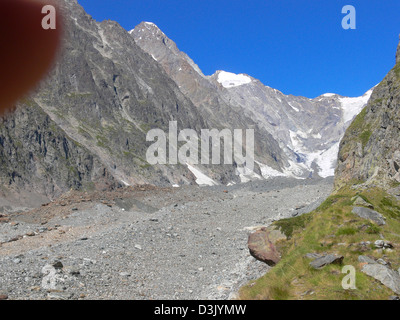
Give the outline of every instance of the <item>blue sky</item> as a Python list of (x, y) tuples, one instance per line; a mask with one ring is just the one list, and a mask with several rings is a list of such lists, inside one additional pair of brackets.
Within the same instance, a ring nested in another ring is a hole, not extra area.
[[(179, 48), (190, 56), (206, 75), (212, 75), (217, 69), (237, 73), (245, 73), (261, 80), (264, 84), (277, 89), (286, 94), (300, 95), (313, 98), (327, 92), (336, 93), (347, 96), (359, 96), (381, 81), (394, 64), (396, 48), (399, 41), (400, 27), (400, 0), (395, 0), (240, 0), (77, 0), (93, 18), (99, 21), (110, 19), (118, 22), (129, 31), (142, 21), (154, 22), (170, 38), (176, 42)], [(344, 16), (341, 9), (346, 5), (352, 5), (356, 8), (357, 30), (344, 30), (341, 23)]]

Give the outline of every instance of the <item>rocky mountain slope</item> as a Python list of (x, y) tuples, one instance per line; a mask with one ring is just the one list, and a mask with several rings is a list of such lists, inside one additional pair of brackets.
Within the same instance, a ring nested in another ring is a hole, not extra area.
[[(9, 114), (1, 121), (0, 149), (2, 169), (0, 175), (3, 195), (10, 196), (23, 190), (32, 190), (49, 198), (53, 198), (72, 188), (85, 188), (136, 184), (144, 182), (163, 185), (195, 183), (195, 176), (184, 166), (149, 166), (144, 155), (150, 143), (146, 142), (146, 132), (154, 127), (168, 132), (169, 120), (176, 120), (180, 128), (192, 128), (198, 132), (208, 125), (191, 101), (184, 96), (177, 86), (156, 62), (139, 48), (126, 31), (115, 22), (109, 21), (98, 23), (91, 18), (76, 1), (59, 1), (64, 12), (66, 27), (62, 55), (50, 76), (32, 96), (21, 101), (14, 112)], [(229, 177), (229, 168), (216, 168), (215, 172), (225, 170), (224, 174)]]
[[(326, 94), (314, 99), (285, 95), (279, 91), (264, 85), (258, 80), (244, 74), (238, 75), (223, 71), (217, 71), (213, 76), (205, 76), (200, 69), (188, 55), (178, 49), (177, 45), (162, 32), (154, 23), (143, 22), (130, 32), (138, 45), (160, 63), (169, 76), (176, 82), (181, 90), (198, 108), (208, 118), (210, 114), (218, 122), (229, 127), (251, 123), (255, 123), (260, 133), (271, 135), (278, 144), (280, 151), (272, 153), (280, 156), (276, 163), (264, 162), (261, 158), (257, 158), (263, 177), (280, 176), (308, 177), (313, 174), (323, 177), (332, 176), (335, 168), (339, 142), (351, 121), (367, 103), (371, 94), (371, 90), (361, 97), (353, 98), (344, 97), (334, 94)], [(259, 151), (266, 152), (262, 146)], [(237, 119), (241, 119), (242, 123), (237, 123)], [(256, 143), (260, 144), (259, 136)]]
[(336, 187), (339, 188), (349, 182), (358, 183), (377, 184), (386, 188), (400, 183), (400, 150), (399, 143), (400, 121), (400, 44), (399, 43), (396, 56), (396, 64), (374, 91), (368, 104), (356, 118), (347, 131), (341, 143), (340, 148), (338, 166), (336, 172)]
[[(323, 177), (331, 175), (336, 158), (337, 145), (348, 123), (367, 101), (370, 93), (360, 98), (344, 98), (337, 95), (326, 95), (313, 99), (285, 95), (246, 75), (234, 75), (220, 71), (212, 76), (205, 76), (192, 60), (185, 54), (154, 24), (142, 23), (129, 33), (114, 21), (95, 22), (76, 1), (58, 0), (64, 12), (66, 26), (62, 54), (51, 74), (31, 96), (23, 99), (17, 106), (15, 111), (0, 121), (1, 207), (11, 206), (15, 201), (22, 205), (52, 199), (71, 189), (104, 189), (146, 183), (162, 186), (193, 184), (227, 184), (276, 176), (307, 177), (319, 175)], [(168, 134), (170, 121), (176, 121), (179, 130), (192, 129), (200, 136), (201, 129), (255, 129), (255, 171), (247, 172), (234, 163), (230, 165), (197, 165), (190, 163), (159, 165), (149, 165), (145, 153), (152, 143), (145, 140), (150, 129), (159, 129)]]

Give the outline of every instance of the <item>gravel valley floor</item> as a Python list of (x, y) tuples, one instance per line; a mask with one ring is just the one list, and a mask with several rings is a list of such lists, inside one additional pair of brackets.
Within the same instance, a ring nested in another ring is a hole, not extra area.
[(127, 188), (107, 193), (83, 193), (71, 192), (57, 200), (29, 212), (4, 215), (0, 220), (0, 295), (13, 299), (233, 299), (240, 286), (268, 271), (268, 266), (251, 257), (247, 248), (248, 235), (256, 226), (268, 226), (272, 221), (311, 211), (315, 208), (328, 196), (332, 189), (332, 179), (301, 180), (277, 178), (269, 181), (260, 181), (228, 187), (201, 187), (191, 186), (171, 189), (148, 187)]

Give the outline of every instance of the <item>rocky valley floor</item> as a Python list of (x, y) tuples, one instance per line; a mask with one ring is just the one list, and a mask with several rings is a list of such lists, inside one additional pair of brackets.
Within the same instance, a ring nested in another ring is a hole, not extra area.
[(250, 256), (247, 246), (248, 235), (258, 226), (266, 226), (275, 220), (293, 216), (314, 210), (332, 191), (332, 179), (311, 180), (277, 179), (267, 181), (260, 181), (228, 187), (207, 187), (157, 188), (147, 186), (121, 189), (105, 193), (86, 193), (70, 192), (59, 199), (34, 210), (22, 213), (4, 214), (0, 219), (0, 295), (9, 299), (233, 299), (240, 286), (268, 271), (269, 267)]

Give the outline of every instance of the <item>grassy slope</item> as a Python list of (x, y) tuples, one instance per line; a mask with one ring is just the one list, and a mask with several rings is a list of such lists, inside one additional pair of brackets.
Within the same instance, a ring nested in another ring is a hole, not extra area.
[[(346, 187), (333, 194), (314, 212), (298, 217), (279, 221), (275, 223), (287, 234), (291, 235), (288, 241), (279, 244), (283, 258), (271, 271), (261, 278), (248, 284), (240, 290), (240, 299), (386, 299), (394, 293), (372, 278), (361, 272), (362, 265), (358, 262), (358, 255), (368, 255), (378, 258), (384, 257), (386, 261), (391, 262), (392, 268), (396, 270), (400, 265), (399, 247), (400, 241), (400, 203), (380, 189), (359, 190)], [(386, 217), (386, 225), (379, 227), (370, 222), (351, 213), (353, 202), (352, 198), (357, 194), (374, 206), (375, 209)], [(312, 252), (321, 252), (337, 253), (344, 256), (343, 265), (331, 265), (319, 270), (314, 270), (309, 265), (311, 260), (303, 256)], [(356, 269), (356, 290), (343, 290), (341, 283), (346, 274), (342, 274), (341, 270), (344, 265), (353, 265)], [(379, 252), (373, 247), (373, 243), (380, 238), (382, 234), (385, 240), (393, 241), (395, 248), (392, 252)], [(359, 243), (363, 241), (370, 241), (372, 244), (364, 253)]]

